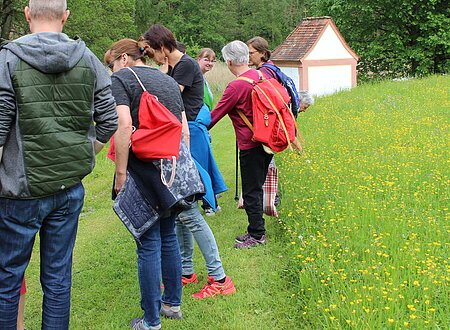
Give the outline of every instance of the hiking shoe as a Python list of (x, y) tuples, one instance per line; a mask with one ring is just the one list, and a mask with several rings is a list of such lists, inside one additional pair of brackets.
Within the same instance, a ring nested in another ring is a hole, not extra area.
[(135, 330), (157, 330), (161, 329), (161, 324), (154, 326), (147, 327), (145, 324), (143, 316), (142, 318), (136, 318), (131, 321), (131, 328)]
[(198, 278), (196, 273), (193, 273), (191, 277), (190, 278), (183, 276), (182, 277), (182, 284), (183, 286), (193, 283), (198, 283)]
[(160, 314), (168, 318), (173, 319), (182, 319), (182, 313), (180, 307), (181, 306), (172, 306), (162, 303), (161, 305)]
[(235, 244), (235, 248), (241, 249), (250, 248), (260, 245), (262, 245), (266, 243), (266, 235), (261, 235), (263, 236), (259, 239), (253, 238), (255, 237), (250, 236), (243, 242), (237, 243)]
[(242, 243), (246, 241), (246, 240), (250, 238), (250, 235), (247, 233), (244, 234), (239, 236), (238, 236), (235, 238), (235, 242), (238, 243)]
[(204, 208), (205, 215), (209, 217), (212, 216), (213, 216), (217, 213), (211, 208), (206, 208), (205, 210)]
[(229, 295), (235, 293), (236, 289), (233, 282), (229, 276), (226, 276), (224, 283), (220, 283), (215, 281), (213, 277), (208, 276), (208, 281), (201, 290), (197, 293), (193, 294), (193, 298), (201, 299), (210, 297), (218, 295)]

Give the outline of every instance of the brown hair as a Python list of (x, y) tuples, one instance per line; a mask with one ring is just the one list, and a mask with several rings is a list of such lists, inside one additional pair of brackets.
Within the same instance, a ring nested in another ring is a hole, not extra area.
[(146, 61), (145, 55), (146, 57), (153, 58), (153, 53), (149, 46), (143, 39), (138, 41), (131, 39), (121, 39), (113, 44), (107, 51), (104, 56), (104, 63), (108, 64), (118, 58), (122, 54), (126, 54), (131, 57), (135, 61), (139, 59), (145, 63)]
[(184, 54), (186, 54), (186, 45), (182, 43), (177, 40), (176, 42), (177, 48), (178, 50)]
[(171, 52), (177, 48), (176, 40), (171, 30), (162, 25), (156, 24), (153, 25), (145, 32), (144, 37), (150, 46), (152, 48), (157, 50), (163, 47), (167, 48)]
[(248, 40), (246, 43), (249, 47), (251, 45), (255, 50), (263, 54), (261, 58), (262, 61), (265, 62), (269, 61), (271, 54), (270, 50), (269, 49), (269, 44), (264, 38), (257, 36)]
[(216, 55), (214, 51), (210, 48), (202, 48), (198, 54), (197, 57), (197, 59), (205, 58), (205, 57), (209, 59), (210, 60), (214, 60), (216, 59)]

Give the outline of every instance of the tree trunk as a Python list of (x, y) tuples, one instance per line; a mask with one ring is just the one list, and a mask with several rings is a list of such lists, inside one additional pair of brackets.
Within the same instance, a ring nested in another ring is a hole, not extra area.
[(13, 20), (13, 0), (3, 0), (0, 4), (1, 11), (0, 12), (0, 37), (5, 39), (9, 39), (9, 36), (11, 31)]

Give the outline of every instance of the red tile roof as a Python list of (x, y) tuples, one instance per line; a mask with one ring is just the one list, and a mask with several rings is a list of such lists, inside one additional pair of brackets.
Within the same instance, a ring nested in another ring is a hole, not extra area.
[[(337, 31), (338, 31), (331, 17), (324, 16), (322, 17), (313, 17), (305, 18), (289, 35), (284, 42), (273, 51), (271, 56), (271, 60), (280, 61), (301, 61), (308, 52), (316, 43), (328, 24), (333, 24)], [(337, 33), (346, 48), (357, 58), (356, 54), (349, 47), (341, 36), (339, 32)]]

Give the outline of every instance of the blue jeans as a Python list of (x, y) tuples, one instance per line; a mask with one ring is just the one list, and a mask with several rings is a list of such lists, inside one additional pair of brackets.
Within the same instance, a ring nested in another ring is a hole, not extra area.
[(205, 260), (208, 273), (211, 276), (216, 280), (219, 280), (225, 277), (225, 273), (223, 268), (215, 238), (209, 226), (201, 214), (198, 207), (198, 203), (194, 202), (187, 208), (180, 213), (176, 221), (176, 232), (180, 249), (182, 264), (182, 275), (189, 275), (194, 273), (193, 259), (194, 245), (194, 237)]
[(70, 299), (72, 280), (72, 258), (78, 224), (78, 219), (83, 205), (84, 195), (84, 189), (81, 183), (73, 187), (50, 196), (26, 200), (0, 198), (0, 329), (16, 330), (19, 296), (22, 278), (31, 256), (36, 234), (39, 232), (40, 238), (40, 276), (43, 293), (42, 329), (68, 329), (70, 314)]
[[(174, 228), (176, 214), (171, 215), (171, 216), (157, 220), (140, 238), (140, 244), (137, 242), (138, 268), (138, 273), (141, 295), (141, 307), (144, 312), (144, 319), (150, 326), (156, 326), (160, 324), (160, 314), (161, 302), (173, 306), (180, 306), (181, 302), (182, 289), (181, 280), (181, 261), (179, 248)], [(165, 289), (161, 297), (161, 273), (163, 282)]]

